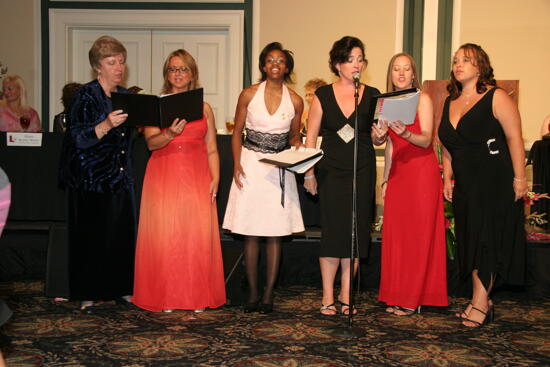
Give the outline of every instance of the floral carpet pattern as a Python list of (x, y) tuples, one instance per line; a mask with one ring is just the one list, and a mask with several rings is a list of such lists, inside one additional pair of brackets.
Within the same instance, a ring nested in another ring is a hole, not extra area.
[(321, 316), (319, 312), (321, 289), (297, 286), (278, 289), (274, 313), (266, 315), (256, 313), (244, 314), (240, 307), (226, 307), (197, 314), (191, 312), (153, 313), (113, 302), (100, 303), (90, 314), (80, 312), (77, 302), (56, 302), (43, 296), (43, 282), (17, 282), (0, 284), (0, 294), (14, 312), (12, 319), (0, 329), (0, 344), (8, 367), (35, 366), (118, 366), (125, 367), (166, 366), (291, 367), (411, 366), (467, 367), (488, 366), (550, 366), (550, 300), (522, 299), (521, 295), (509, 298), (496, 298), (496, 321), (482, 329), (472, 330), (462, 327), (453, 314), (467, 303), (466, 299), (452, 298), (449, 308), (424, 307), (421, 314), (399, 317), (386, 313), (373, 292), (361, 292), (358, 298), (359, 313), (354, 319), (354, 326), (363, 330), (365, 335), (357, 338), (346, 337), (341, 331), (348, 331), (348, 318), (341, 316)]

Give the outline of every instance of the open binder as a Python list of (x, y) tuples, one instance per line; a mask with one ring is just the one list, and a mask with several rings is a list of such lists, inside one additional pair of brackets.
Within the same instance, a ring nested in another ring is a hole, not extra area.
[(371, 121), (375, 121), (382, 119), (391, 121), (400, 120), (406, 125), (410, 125), (414, 123), (420, 94), (420, 91), (414, 88), (381, 94), (371, 97), (369, 109), (369, 117)]
[(203, 89), (201, 88), (184, 92), (161, 96), (145, 94), (115, 93), (111, 93), (111, 97), (113, 110), (122, 110), (129, 114), (125, 124), (127, 126), (157, 126), (161, 128), (165, 128), (170, 126), (175, 118), (185, 119), (189, 122), (201, 119), (203, 116)]
[(300, 173), (304, 173), (320, 160), (323, 155), (323, 151), (319, 149), (302, 147), (298, 148), (292, 147), (291, 148), (272, 155), (268, 158), (264, 158), (259, 160), (261, 162), (278, 166), (293, 172)]

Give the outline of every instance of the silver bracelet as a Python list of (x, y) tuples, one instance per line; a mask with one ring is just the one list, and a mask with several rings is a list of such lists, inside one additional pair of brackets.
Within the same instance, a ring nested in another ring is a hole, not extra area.
[(308, 175), (304, 176), (304, 180), (308, 180), (314, 178), (315, 176), (313, 173), (312, 175)]

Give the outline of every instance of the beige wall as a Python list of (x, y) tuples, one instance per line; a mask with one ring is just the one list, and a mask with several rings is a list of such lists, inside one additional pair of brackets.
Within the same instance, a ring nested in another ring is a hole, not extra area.
[[(295, 90), (303, 95), (303, 84), (312, 77), (321, 77), (331, 82), (333, 78), (327, 65), (328, 53), (333, 42), (345, 35), (355, 35), (364, 41), (369, 65), (363, 76), (363, 81), (383, 91), (385, 83), (386, 64), (395, 51), (396, 27), (395, 21), (397, 0), (341, 0), (335, 3), (315, 0), (261, 0), (259, 15), (259, 47), (276, 40), (295, 53)], [(550, 75), (547, 71), (550, 58), (550, 0), (484, 0), (457, 0), (460, 5), (459, 43), (474, 42), (482, 45), (491, 57), (497, 79), (520, 79), (520, 109), (527, 149), (537, 138), (543, 118), (550, 113)], [(9, 67), (9, 74), (20, 74), (26, 82), (29, 102), (38, 109), (41, 97), (39, 61), (40, 54), (39, 17), (39, 0), (0, 0), (0, 60)], [(257, 55), (253, 55), (253, 67), (256, 68)]]
[(550, 63), (550, 0), (526, 0), (522, 1), (512, 0), (462, 0), (462, 5), (460, 17), (460, 44), (471, 42), (481, 45), (490, 56), (496, 79), (516, 79), (520, 80), (519, 107), (522, 118), (524, 139), (526, 143), (526, 148), (530, 148), (532, 143), (539, 138), (540, 127), (544, 117), (550, 114), (550, 74), (548, 70)]
[(16, 1), (6, 0), (0, 0), (0, 38), (0, 60), (4, 64), (8, 66), (8, 74), (16, 74), (22, 77), (26, 84), (28, 101), (41, 115), (38, 104), (41, 96), (36, 86), (39, 81), (40, 70), (37, 70), (37, 66), (36, 57), (40, 55), (40, 49), (35, 40), (37, 34), (40, 26), (36, 18), (39, 11), (37, 0), (20, 0)]
[[(362, 81), (379, 89), (384, 90), (387, 63), (394, 53), (395, 47), (395, 26), (396, 2), (385, 0), (348, 0), (335, 2), (312, 0), (281, 0), (277, 1), (261, 1), (260, 10), (260, 26), (259, 43), (260, 51), (268, 42), (279, 41), (286, 48), (294, 52), (295, 62), (295, 90), (303, 96), (303, 84), (313, 77), (321, 77), (329, 83), (334, 80), (328, 66), (328, 54), (333, 42), (346, 35), (356, 36), (365, 43), (366, 56), (369, 61), (368, 68), (363, 74)], [(253, 55), (253, 67), (257, 68), (257, 55)]]

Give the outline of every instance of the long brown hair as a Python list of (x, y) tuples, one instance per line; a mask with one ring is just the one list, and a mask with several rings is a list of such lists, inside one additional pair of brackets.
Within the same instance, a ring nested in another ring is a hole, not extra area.
[(166, 59), (163, 68), (163, 74), (164, 82), (161, 91), (162, 94), (166, 94), (171, 93), (172, 87), (168, 79), (168, 71), (170, 60), (174, 57), (178, 57), (186, 64), (190, 71), (191, 75), (191, 81), (189, 86), (189, 90), (196, 89), (200, 87), (199, 80), (199, 73), (197, 65), (193, 57), (186, 50), (182, 49), (178, 49), (170, 53)]
[[(459, 47), (457, 51), (462, 49), (465, 55), (471, 58), (473, 65), (477, 67), (479, 71), (479, 76), (476, 85), (476, 90), (479, 94), (483, 93), (487, 90), (487, 86), (496, 86), (496, 81), (494, 78), (493, 69), (491, 65), (489, 57), (485, 51), (479, 45), (471, 43), (466, 43)], [(449, 84), (446, 86), (452, 100), (456, 99), (460, 96), (462, 89), (462, 84), (456, 80), (453, 72), (451, 69)]]
[(418, 78), (417, 70), (415, 62), (413, 58), (409, 53), (402, 52), (393, 56), (390, 61), (388, 65), (387, 76), (387, 92), (395, 91), (395, 87), (392, 81), (392, 71), (393, 65), (395, 61), (398, 57), (404, 56), (408, 58), (410, 62), (413, 74), (412, 85), (413, 88), (421, 89), (420, 82)]

